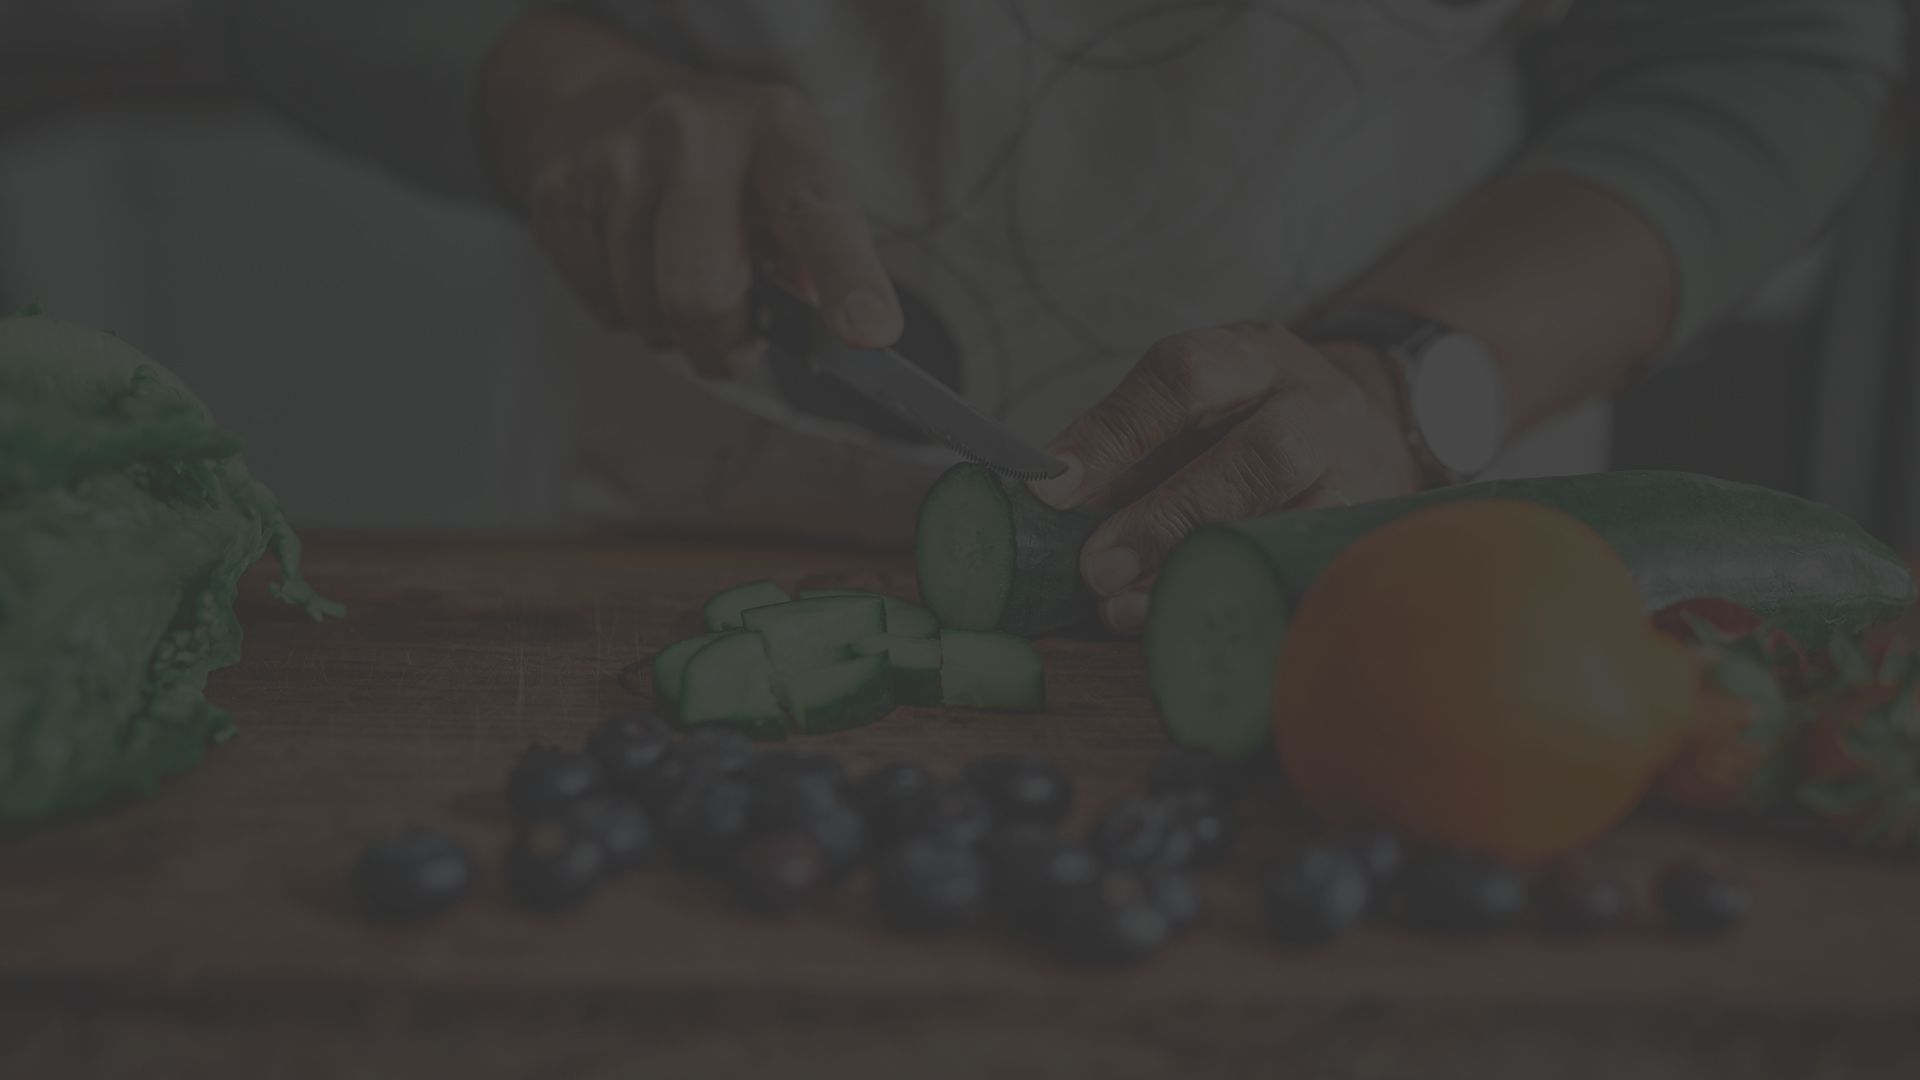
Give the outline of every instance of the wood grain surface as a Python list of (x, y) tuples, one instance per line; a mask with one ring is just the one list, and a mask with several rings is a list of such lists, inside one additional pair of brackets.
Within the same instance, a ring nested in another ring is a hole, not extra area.
[[(1290, 953), (1263, 936), (1253, 902), (1251, 866), (1301, 828), (1278, 796), (1254, 800), (1234, 864), (1206, 879), (1207, 922), (1144, 969), (1077, 972), (993, 932), (929, 941), (882, 931), (859, 879), (822, 912), (773, 922), (740, 915), (719, 885), (659, 870), (614, 884), (572, 917), (539, 919), (509, 905), (496, 871), (509, 828), (498, 789), (513, 755), (532, 741), (575, 743), (608, 708), (646, 703), (622, 687), (621, 669), (696, 628), (700, 600), (752, 576), (912, 591), (911, 568), (899, 560), (823, 551), (671, 548), (610, 540), (404, 540), (337, 537), (310, 543), (310, 575), (323, 593), (349, 603), (347, 620), (316, 626), (268, 599), (261, 567), (245, 587), (246, 660), (213, 678), (211, 697), (237, 715), (240, 737), (152, 797), (0, 839), (0, 1077), (586, 1077), (754, 1075), (917, 1076), (1920, 1077), (1920, 866), (1847, 856), (1801, 838), (1727, 833), (1684, 821), (1635, 820), (1600, 844), (1594, 857), (1639, 878), (1674, 855), (1711, 850), (1739, 869), (1759, 895), (1751, 923), (1722, 941), (1676, 941), (1647, 919), (1608, 941), (1569, 944), (1526, 932), (1482, 942), (1432, 940), (1380, 927), (1318, 953)], [(1163, 741), (1150, 710), (1139, 646), (1119, 643), (1045, 642), (1053, 711), (1037, 717), (908, 709), (869, 729), (808, 741), (858, 768), (901, 757), (953, 771), (974, 755), (1017, 748), (1056, 755), (1080, 784), (1080, 813), (1135, 786)], [(366, 840), (419, 821), (448, 827), (472, 841), (486, 873), (476, 897), (446, 920), (421, 930), (369, 926), (352, 916), (344, 870)]]

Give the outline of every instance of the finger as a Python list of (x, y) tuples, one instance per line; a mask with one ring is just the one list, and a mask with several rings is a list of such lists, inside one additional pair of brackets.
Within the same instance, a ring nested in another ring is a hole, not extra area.
[(1169, 444), (1259, 402), (1275, 390), (1286, 355), (1287, 344), (1237, 328), (1219, 328), (1181, 334), (1158, 342), (1107, 397), (1068, 427), (1051, 445), (1052, 453), (1070, 464), (1066, 475), (1031, 485), (1035, 496), (1060, 509), (1086, 504), (1114, 491), (1127, 475)]
[(1143, 631), (1150, 612), (1150, 601), (1153, 579), (1146, 579), (1121, 594), (1101, 601), (1099, 605), (1099, 614), (1102, 622), (1109, 630), (1118, 635), (1132, 637)]
[(642, 337), (649, 347), (659, 349), (672, 345), (657, 293), (655, 273), (655, 212), (659, 183), (656, 172), (643, 157), (639, 143), (624, 137), (607, 148), (599, 164), (607, 202), (603, 242), (610, 288), (622, 324)]
[(606, 278), (600, 248), (576, 187), (578, 180), (571, 169), (563, 168), (544, 173), (530, 188), (528, 199), (529, 224), (540, 249), (584, 306), (598, 319), (609, 326), (618, 324), (618, 314)]
[(739, 374), (734, 365), (742, 361), (753, 338), (746, 309), (752, 268), (744, 213), (748, 148), (744, 118), (728, 116), (725, 103), (672, 99), (651, 111), (657, 145), (662, 148), (666, 171), (655, 221), (655, 272), (662, 312), (675, 342), (704, 374)]
[(1157, 572), (1166, 555), (1199, 525), (1254, 517), (1284, 509), (1325, 475), (1327, 445), (1313, 414), (1314, 397), (1275, 398), (1237, 426), (1217, 444), (1158, 487), (1113, 515), (1097, 529), (1083, 549), (1081, 567), (1086, 583), (1100, 596), (1117, 597), (1140, 589), (1141, 583)]
[(771, 91), (764, 106), (751, 170), (753, 190), (779, 247), (781, 263), (805, 280), (835, 334), (850, 345), (878, 348), (895, 343), (905, 325), (896, 292), (874, 247), (866, 219), (850, 186), (829, 151), (822, 128), (802, 99), (789, 89)]

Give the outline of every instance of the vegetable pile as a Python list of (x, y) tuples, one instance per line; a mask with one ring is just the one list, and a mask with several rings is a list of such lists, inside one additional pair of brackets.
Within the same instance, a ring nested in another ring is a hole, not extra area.
[[(855, 778), (831, 755), (760, 748), (737, 728), (705, 727), (681, 737), (652, 714), (622, 712), (599, 724), (578, 751), (537, 745), (518, 756), (505, 784), (516, 827), (501, 862), (506, 892), (519, 907), (546, 916), (573, 911), (628, 872), (665, 865), (708, 879), (731, 892), (744, 909), (767, 917), (809, 911), (862, 875), (880, 923), (901, 933), (923, 936), (996, 928), (1071, 962), (1103, 966), (1143, 963), (1206, 916), (1202, 876), (1226, 864), (1240, 832), (1238, 804), (1248, 796), (1245, 770), (1206, 752), (1175, 748), (1154, 761), (1139, 792), (1101, 806), (1083, 832), (1067, 831), (1077, 785), (1055, 762), (1034, 753), (974, 758), (955, 776), (940, 778), (918, 763), (894, 761)], [(1258, 865), (1259, 900), (1275, 941), (1294, 947), (1325, 946), (1368, 917), (1444, 935), (1484, 935), (1520, 928), (1533, 916), (1550, 933), (1593, 934), (1625, 927), (1634, 914), (1625, 882), (1580, 863), (1561, 863), (1538, 878), (1485, 857), (1406, 843), (1393, 832), (1369, 828), (1300, 845)], [(369, 845), (353, 865), (352, 886), (362, 912), (382, 921), (420, 921), (446, 914), (473, 892), (480, 873), (468, 847), (446, 833), (415, 828)], [(1655, 895), (1668, 926), (1682, 933), (1723, 932), (1744, 918), (1752, 898), (1744, 886), (1692, 859), (1662, 870)]]
[(233, 734), (232, 719), (203, 696), (207, 673), (239, 659), (242, 631), (232, 609), (240, 575), (271, 546), (283, 570), (275, 595), (317, 618), (342, 611), (317, 597), (300, 576), (300, 545), (271, 494), (247, 474), (236, 438), (216, 426), (204, 406), (170, 373), (111, 335), (30, 312), (0, 320), (0, 821), (19, 821), (86, 806), (117, 793), (144, 792), (202, 759), (208, 745)]
[(864, 726), (884, 717), (898, 705), (929, 705), (1031, 712), (1045, 708), (1045, 676), (1040, 656), (1027, 640), (1002, 632), (947, 628), (929, 611), (895, 598), (849, 589), (807, 590), (794, 597), (772, 581), (758, 581), (721, 592), (704, 605), (707, 634), (668, 645), (652, 661), (655, 703), (681, 728), (731, 727), (757, 739), (778, 739), (790, 734), (819, 734)]
[(1897, 636), (1836, 634), (1824, 649), (1810, 651), (1778, 627), (1725, 598), (1701, 598), (1675, 604), (1656, 615), (1655, 625), (1695, 649), (1702, 690), (1684, 748), (1667, 764), (1654, 791), (1664, 805), (1696, 812), (1780, 821), (1797, 816), (1812, 816), (1837, 840), (1856, 849), (1920, 855), (1920, 669), (1906, 640)]

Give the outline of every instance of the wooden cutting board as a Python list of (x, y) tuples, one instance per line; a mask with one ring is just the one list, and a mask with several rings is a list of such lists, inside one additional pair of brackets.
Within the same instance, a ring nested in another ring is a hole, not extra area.
[[(1565, 943), (1526, 933), (1480, 942), (1434, 940), (1376, 928), (1320, 953), (1289, 953), (1263, 935), (1252, 898), (1252, 866), (1300, 828), (1278, 798), (1254, 801), (1234, 864), (1206, 879), (1207, 923), (1147, 967), (1127, 972), (1078, 972), (994, 933), (919, 941), (881, 930), (858, 880), (820, 913), (771, 922), (739, 914), (719, 885), (662, 871), (619, 882), (565, 919), (526, 916), (507, 903), (496, 870), (508, 830), (499, 785), (514, 754), (530, 742), (575, 743), (608, 708), (641, 704), (621, 672), (666, 642), (696, 631), (699, 602), (719, 588), (756, 577), (912, 591), (911, 566), (894, 558), (791, 549), (703, 549), (593, 540), (322, 539), (310, 545), (309, 572), (321, 591), (350, 605), (346, 621), (316, 625), (267, 598), (265, 566), (245, 586), (246, 660), (213, 678), (211, 697), (237, 715), (240, 737), (151, 798), (0, 839), (0, 1076), (689, 1076), (758, 1074), (772, 1063), (786, 1076), (1239, 1075), (1480, 1077), (1920, 1076), (1920, 865), (1851, 857), (1803, 839), (1731, 834), (1684, 822), (1636, 820), (1601, 844), (1595, 857), (1639, 876), (1673, 855), (1712, 850), (1736, 865), (1759, 894), (1751, 924), (1723, 941), (1675, 941), (1649, 921), (1604, 942)], [(1053, 712), (1038, 717), (907, 709), (867, 730), (808, 741), (859, 768), (902, 757), (952, 771), (976, 754), (1018, 749), (1053, 754), (1077, 777), (1082, 812), (1135, 786), (1162, 743), (1136, 644), (1046, 642)], [(351, 915), (344, 870), (366, 840), (417, 821), (449, 827), (473, 842), (487, 873), (476, 898), (443, 922), (419, 930), (368, 926)]]

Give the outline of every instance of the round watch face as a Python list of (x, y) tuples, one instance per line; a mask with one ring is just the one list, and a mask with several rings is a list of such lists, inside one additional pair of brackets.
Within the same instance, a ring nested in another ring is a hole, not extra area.
[(1480, 473), (1491, 465), (1508, 435), (1504, 379), (1490, 351), (1476, 339), (1460, 334), (1446, 334), (1422, 350), (1410, 383), (1410, 403), (1414, 421), (1433, 456), (1450, 471), (1469, 476)]

